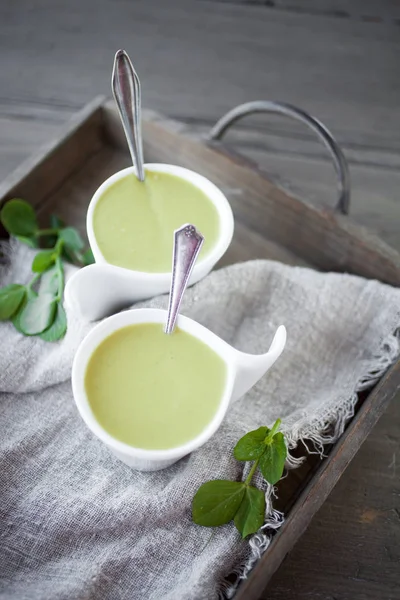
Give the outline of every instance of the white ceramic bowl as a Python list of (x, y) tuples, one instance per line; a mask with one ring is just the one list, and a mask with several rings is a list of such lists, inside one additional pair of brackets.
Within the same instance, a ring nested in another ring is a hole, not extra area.
[(181, 446), (164, 450), (150, 450), (133, 447), (116, 439), (104, 430), (95, 418), (89, 404), (84, 385), (86, 369), (90, 358), (100, 343), (118, 329), (138, 323), (165, 323), (167, 312), (159, 309), (133, 309), (110, 317), (97, 325), (85, 338), (80, 345), (74, 359), (72, 371), (72, 385), (73, 393), (78, 410), (89, 429), (122, 461), (135, 469), (147, 471), (159, 470), (169, 466), (184, 456), (202, 446), (218, 429), (227, 411), (230, 401), (243, 395), (260, 379), (279, 357), (286, 343), (286, 331), (283, 326), (279, 327), (267, 353), (262, 355), (252, 355), (239, 352), (210, 331), (192, 319), (179, 315), (177, 324), (180, 328), (204, 342), (223, 359), (227, 367), (227, 374), (225, 388), (221, 398), (219, 407), (213, 419), (197, 437)]
[[(217, 242), (204, 257), (199, 258), (194, 268), (193, 279), (199, 280), (203, 276), (199, 273), (208, 273), (226, 251), (232, 239), (234, 227), (234, 223), (232, 211), (228, 201), (223, 193), (210, 181), (197, 173), (182, 167), (165, 164), (150, 163), (145, 165), (145, 169), (153, 172), (166, 173), (173, 175), (187, 181), (204, 192), (211, 201), (217, 210), (219, 218), (220, 232)], [(114, 174), (101, 185), (95, 193), (89, 205), (87, 215), (87, 233), (89, 241), (96, 263), (102, 264), (107, 263), (98, 246), (93, 228), (93, 218), (95, 209), (99, 200), (110, 186), (128, 175), (136, 173), (134, 167), (129, 167)], [(155, 280), (162, 282), (168, 287), (170, 282), (170, 272), (148, 274)]]
[[(120, 179), (135, 171), (132, 166), (116, 173), (104, 182), (95, 193), (89, 205), (87, 216), (87, 234), (96, 263), (77, 272), (67, 283), (65, 291), (65, 301), (86, 320), (97, 320), (135, 302), (169, 292), (172, 273), (151, 273), (127, 269), (107, 263), (98, 246), (93, 228), (93, 214), (99, 199), (110, 186)], [(220, 233), (216, 244), (210, 248), (207, 254), (196, 261), (189, 283), (191, 286), (206, 276), (227, 250), (232, 239), (234, 228), (234, 221), (232, 211), (228, 201), (219, 188), (206, 178), (192, 171), (182, 167), (164, 164), (149, 163), (144, 168), (156, 172), (169, 173), (188, 181), (203, 191), (215, 206), (219, 215)]]

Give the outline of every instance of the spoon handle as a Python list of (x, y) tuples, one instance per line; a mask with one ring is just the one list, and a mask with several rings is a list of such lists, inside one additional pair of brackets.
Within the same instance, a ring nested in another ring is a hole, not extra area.
[(193, 225), (187, 224), (174, 232), (173, 262), (172, 269), (172, 276), (167, 318), (165, 329), (165, 333), (169, 334), (173, 332), (184, 293), (196, 260), (205, 238), (199, 233)]
[(116, 102), (128, 144), (133, 163), (136, 169), (137, 176), (140, 181), (144, 181), (143, 155), (141, 125), (141, 93), (140, 82), (127, 53), (123, 50), (118, 50), (115, 56), (111, 81), (113, 94)]

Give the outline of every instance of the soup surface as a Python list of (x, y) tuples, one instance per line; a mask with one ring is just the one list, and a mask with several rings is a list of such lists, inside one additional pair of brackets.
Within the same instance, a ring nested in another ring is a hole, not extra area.
[(104, 340), (96, 349), (89, 360), (85, 376), (85, 387), (91, 409), (98, 423), (113, 437), (132, 446), (147, 449), (166, 449), (179, 446), (195, 438), (210, 422), (217, 412), (225, 387), (227, 368), (222, 358), (203, 342), (177, 327), (171, 335), (164, 334), (162, 323), (142, 323), (121, 328)]
[(192, 223), (205, 238), (199, 257), (204, 257), (217, 242), (220, 230), (219, 215), (214, 205), (205, 193), (188, 181), (168, 173), (154, 172), (146, 170), (145, 182), (140, 182), (134, 174), (130, 174), (111, 185), (100, 198), (94, 209), (93, 220), (93, 229), (99, 249), (108, 263), (133, 270), (156, 273), (171, 272), (172, 262), (173, 232), (184, 224)]

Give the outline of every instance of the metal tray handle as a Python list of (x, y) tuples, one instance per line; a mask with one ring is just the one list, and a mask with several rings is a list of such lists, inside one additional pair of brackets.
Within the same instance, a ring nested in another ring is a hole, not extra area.
[(269, 113), (280, 114), (301, 122), (307, 125), (310, 129), (316, 133), (318, 137), (327, 148), (332, 158), (337, 177), (338, 199), (335, 210), (347, 215), (349, 213), (350, 201), (350, 178), (348, 165), (342, 150), (330, 132), (321, 122), (304, 111), (294, 106), (282, 102), (268, 101), (253, 101), (237, 106), (224, 115), (214, 126), (209, 133), (208, 139), (213, 140), (221, 140), (225, 132), (237, 121), (248, 115), (256, 113)]

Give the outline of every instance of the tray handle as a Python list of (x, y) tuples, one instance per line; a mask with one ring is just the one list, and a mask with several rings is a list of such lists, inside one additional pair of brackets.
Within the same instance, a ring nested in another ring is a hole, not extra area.
[(328, 149), (332, 159), (337, 177), (338, 199), (335, 210), (347, 215), (349, 213), (350, 201), (350, 178), (348, 165), (342, 150), (330, 132), (321, 122), (304, 111), (292, 105), (283, 102), (267, 101), (252, 101), (237, 106), (221, 117), (211, 130), (208, 136), (208, 140), (221, 140), (225, 132), (237, 121), (248, 115), (256, 113), (268, 113), (281, 114), (303, 123), (316, 133), (318, 137)]

